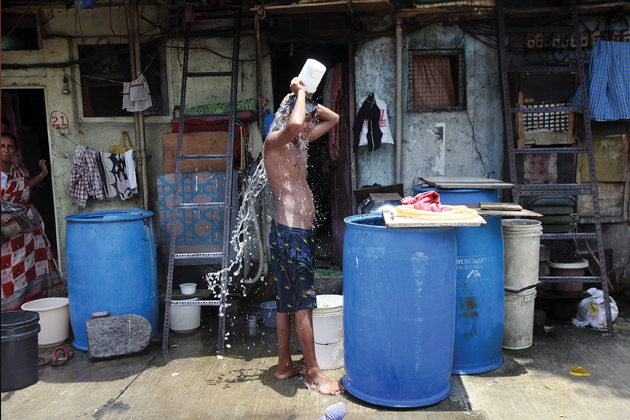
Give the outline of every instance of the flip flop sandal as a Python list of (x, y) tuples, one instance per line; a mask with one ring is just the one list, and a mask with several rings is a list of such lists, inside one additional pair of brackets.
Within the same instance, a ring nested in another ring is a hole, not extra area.
[(38, 368), (40, 368), (48, 365), (52, 363), (52, 358), (48, 358), (38, 357)]
[(63, 347), (57, 347), (54, 352), (54, 360), (52, 363), (52, 367), (58, 367), (66, 365), (74, 356), (74, 351), (69, 351)]

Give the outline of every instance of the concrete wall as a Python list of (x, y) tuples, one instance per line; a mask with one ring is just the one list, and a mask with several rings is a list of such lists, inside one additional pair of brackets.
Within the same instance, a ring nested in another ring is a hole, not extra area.
[[(406, 35), (403, 53), (403, 109), (402, 180), (406, 194), (411, 195), (415, 177), (421, 176), (463, 176), (480, 177), (487, 175), (491, 178), (500, 179), (503, 159), (503, 125), (496, 51), (468, 36), (464, 36), (457, 27), (445, 28), (439, 24), (430, 26), (417, 33)], [(447, 112), (407, 112), (408, 66), (408, 50), (413, 49), (452, 49), (456, 47), (465, 50), (466, 97), (467, 111)], [(389, 122), (395, 139), (395, 103), (396, 99), (395, 80), (395, 38), (380, 38), (357, 47), (355, 65), (357, 111), (361, 105), (360, 100), (371, 91), (387, 103)], [(395, 150), (393, 145), (384, 145), (374, 152), (367, 151), (367, 147), (360, 147), (358, 155), (358, 186), (375, 184), (387, 185), (395, 183)], [(437, 123), (445, 123), (445, 142), (440, 141), (431, 131)]]
[[(45, 91), (47, 114), (59, 110), (68, 117), (69, 127), (65, 129), (48, 129), (51, 160), (49, 166), (53, 181), (53, 186), (60, 269), (65, 273), (65, 216), (81, 212), (139, 207), (135, 199), (123, 201), (89, 199), (85, 209), (79, 207), (68, 191), (74, 149), (79, 142), (79, 131), (83, 131), (83, 143), (95, 151), (108, 151), (110, 145), (119, 143), (122, 130), (129, 132), (135, 146), (133, 116), (105, 118), (84, 118), (80, 86), (70, 82), (70, 95), (62, 94), (64, 74), (80, 83), (79, 66), (69, 66), (64, 69), (54, 68), (2, 70), (2, 89), (19, 88), (39, 88)], [(124, 8), (112, 7), (112, 21), (108, 9), (85, 9), (80, 12), (80, 25), (75, 21), (74, 11), (56, 10), (55, 18), (48, 22), (44, 31), (47, 37), (43, 41), (43, 49), (32, 51), (2, 51), (3, 63), (55, 63), (68, 62), (79, 58), (77, 46), (81, 43), (95, 43), (101, 36), (111, 43), (127, 42), (125, 38), (112, 36), (112, 27), (117, 35), (126, 35), (126, 29)], [(158, 208), (157, 177), (163, 173), (162, 134), (171, 131), (170, 121), (173, 116), (145, 116), (148, 163), (149, 209), (155, 213), (154, 226), (158, 226), (157, 212)], [(229, 78), (199, 79), (188, 83), (187, 106), (229, 101)], [(256, 98), (255, 53), (255, 38), (250, 36), (241, 38), (240, 58), (245, 61), (239, 74), (238, 99)], [(171, 110), (180, 103), (181, 69), (178, 58), (175, 40), (169, 40), (166, 45), (169, 106)], [(229, 70), (229, 61), (203, 50), (190, 50), (189, 70), (196, 71)], [(232, 56), (232, 38), (192, 40), (190, 45), (208, 48), (225, 56)], [(264, 85), (270, 88), (270, 58), (264, 60), (263, 74), (267, 75)], [(157, 22), (157, 9), (147, 6), (144, 15)], [(141, 21), (141, 32), (150, 30), (148, 23)], [(179, 39), (180, 57), (182, 56), (183, 39)], [(146, 34), (160, 36), (156, 31)], [(159, 230), (155, 230), (159, 241)], [(272, 98), (270, 92), (265, 95)]]

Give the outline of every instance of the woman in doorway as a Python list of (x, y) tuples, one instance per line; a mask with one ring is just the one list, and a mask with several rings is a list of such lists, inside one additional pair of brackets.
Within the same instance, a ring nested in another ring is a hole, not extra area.
[[(3, 132), (1, 136), (1, 169), (2, 173), (1, 206), (2, 239), (1, 250), (1, 311), (18, 310), (23, 303), (42, 297), (46, 297), (49, 289), (62, 284), (62, 280), (48, 240), (43, 231), (42, 219), (35, 208), (29, 204), (30, 190), (48, 175), (48, 171), (45, 160), (38, 161), (42, 172), (29, 180), (23, 172), (12, 160), (17, 150), (15, 137), (11, 133)], [(16, 229), (18, 222), (21, 227)]]

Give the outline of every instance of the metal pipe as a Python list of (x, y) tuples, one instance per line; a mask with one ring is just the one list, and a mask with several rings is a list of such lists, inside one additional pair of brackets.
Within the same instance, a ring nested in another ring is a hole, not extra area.
[[(139, 167), (141, 176), (142, 204), (142, 209), (149, 210), (148, 185), (146, 153), (146, 144), (145, 129), (144, 112), (142, 111), (137, 112), (139, 129), (138, 147), (139, 155)], [(137, 5), (137, 1), (134, 0), (132, 8), (132, 19), (134, 31), (133, 34), (134, 39), (135, 61), (135, 69), (136, 79), (142, 75), (141, 58), (139, 35), (139, 17)]]
[(403, 87), (402, 76), (403, 72), (402, 65), (403, 43), (402, 24), (402, 18), (397, 18), (396, 21), (396, 120), (395, 125), (396, 129), (395, 136), (395, 177), (396, 183), (402, 183), (402, 111)]

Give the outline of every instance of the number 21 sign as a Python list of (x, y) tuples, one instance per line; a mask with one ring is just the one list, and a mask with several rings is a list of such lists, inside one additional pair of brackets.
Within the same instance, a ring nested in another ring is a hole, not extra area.
[(59, 111), (52, 111), (50, 117), (50, 124), (52, 128), (68, 128), (69, 126), (69, 122), (68, 118), (63, 112)]

